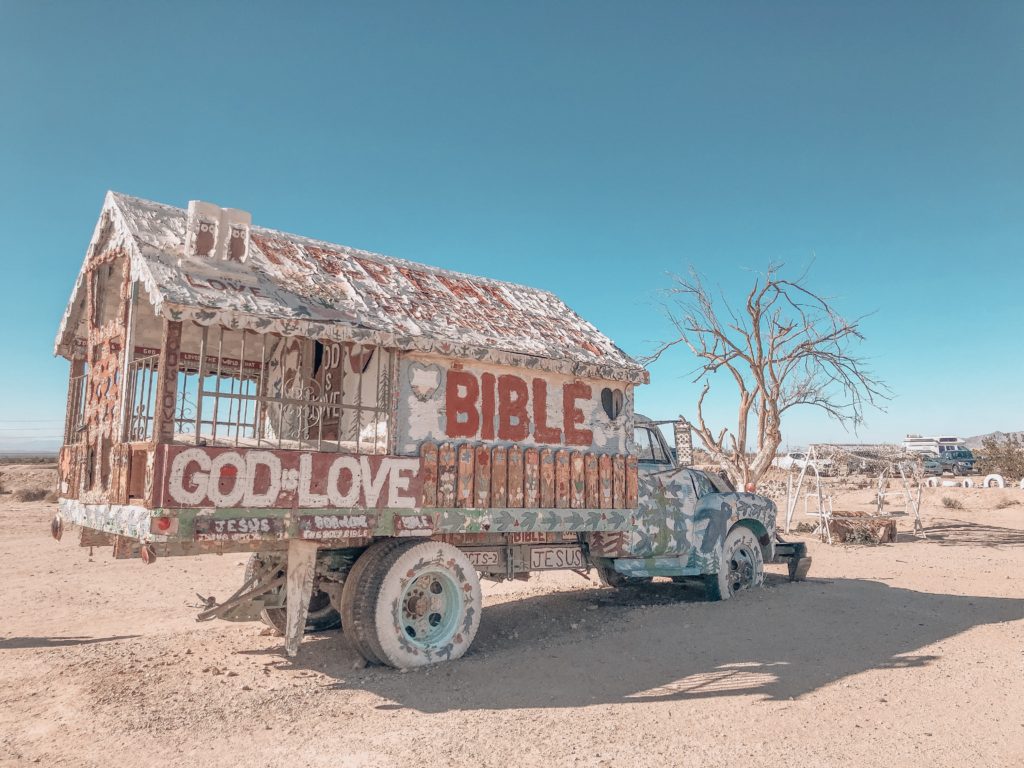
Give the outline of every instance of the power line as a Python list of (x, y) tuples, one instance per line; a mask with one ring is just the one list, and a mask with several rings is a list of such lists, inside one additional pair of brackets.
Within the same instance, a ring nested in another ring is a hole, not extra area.
[(57, 418), (53, 419), (0, 419), (0, 423), (59, 423), (65, 420), (64, 419)]
[(0, 432), (26, 432), (54, 431), (54, 427), (29, 427), (17, 428), (13, 427), (7, 428), (0, 427)]

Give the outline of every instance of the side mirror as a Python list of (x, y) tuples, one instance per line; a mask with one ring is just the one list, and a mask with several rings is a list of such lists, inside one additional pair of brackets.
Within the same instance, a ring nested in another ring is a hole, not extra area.
[(674, 438), (676, 458), (676, 465), (682, 467), (691, 466), (693, 463), (693, 452), (692, 431), (690, 423), (681, 415), (673, 424), (674, 430)]

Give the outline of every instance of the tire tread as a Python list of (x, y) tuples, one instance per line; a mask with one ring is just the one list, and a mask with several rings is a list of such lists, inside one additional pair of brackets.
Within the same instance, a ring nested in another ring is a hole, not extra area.
[(367, 590), (366, 599), (363, 603), (366, 641), (373, 654), (383, 663), (388, 663), (387, 658), (380, 641), (376, 621), (376, 610), (384, 584), (384, 577), (401, 555), (407, 550), (425, 542), (421, 539), (413, 538), (398, 541), (396, 546), (391, 548), (380, 557), (373, 565), (372, 575), (367, 581)]
[(371, 636), (375, 636), (374, 618), (375, 598), (379, 591), (380, 578), (377, 567), (382, 559), (408, 540), (390, 538), (374, 543), (357, 559), (343, 587), (341, 606), (342, 623), (345, 634), (356, 650), (370, 663), (379, 664), (384, 662), (374, 650)]

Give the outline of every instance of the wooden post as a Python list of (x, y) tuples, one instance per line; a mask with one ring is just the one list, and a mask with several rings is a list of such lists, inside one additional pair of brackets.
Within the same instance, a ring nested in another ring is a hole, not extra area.
[(288, 552), (286, 586), (286, 619), (285, 648), (287, 656), (292, 657), (296, 655), (304, 633), (314, 578), (317, 549), (317, 542), (291, 538), (288, 543)]
[(421, 446), (420, 454), (422, 462), (423, 482), (422, 507), (432, 508), (438, 506), (438, 449), (436, 443), (424, 442)]
[[(134, 358), (135, 316), (138, 283), (132, 282), (128, 288), (128, 295), (122, 315), (125, 324), (124, 329), (124, 345), (120, 367), (122, 384), (117, 426), (118, 426), (118, 442), (129, 442), (131, 417), (129, 410), (134, 393), (131, 388), (132, 363)], [(130, 276), (130, 268), (127, 272)]]
[(64, 445), (77, 442), (76, 436), (72, 433), (76, 426), (77, 415), (83, 408), (84, 389), (79, 378), (85, 373), (85, 359), (76, 352), (71, 361), (66, 409)]
[(179, 367), (182, 325), (180, 321), (164, 320), (162, 344), (158, 364), (158, 375), (156, 405), (154, 417), (153, 440), (154, 444), (169, 443), (173, 441), (175, 430), (175, 407), (177, 399), (177, 383)]
[(455, 505), (461, 508), (472, 508), (475, 500), (474, 492), (475, 452), (472, 446), (468, 444), (461, 444), (458, 449), (458, 472)]
[(451, 508), (456, 506), (456, 492), (458, 480), (457, 448), (451, 443), (443, 443), (438, 450), (437, 504), (441, 508)]

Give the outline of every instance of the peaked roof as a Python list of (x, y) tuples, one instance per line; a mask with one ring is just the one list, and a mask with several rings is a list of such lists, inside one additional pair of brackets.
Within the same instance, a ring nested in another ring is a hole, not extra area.
[(128, 255), (133, 280), (140, 281), (158, 315), (171, 319), (337, 341), (352, 341), (604, 379), (646, 383), (648, 374), (639, 364), (552, 293), (530, 287), (444, 270), (374, 253), (254, 226), (245, 264), (184, 257), (187, 211), (177, 208), (108, 191), (88, 254), (60, 327), (55, 352), (69, 357), (83, 309), (84, 276), (91, 257), (117, 247)]

